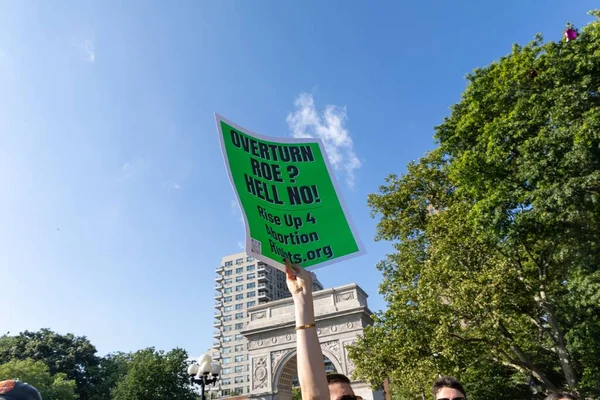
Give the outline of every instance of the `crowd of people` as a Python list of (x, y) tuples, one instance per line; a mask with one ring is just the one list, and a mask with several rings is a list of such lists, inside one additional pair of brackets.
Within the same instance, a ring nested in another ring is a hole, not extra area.
[[(349, 378), (340, 374), (326, 374), (323, 361), (323, 357), (316, 329), (316, 325), (312, 293), (312, 275), (304, 269), (286, 260), (287, 285), (292, 295), (295, 307), (297, 339), (298, 378), (303, 400), (362, 400), (360, 396), (355, 395)], [(454, 378), (441, 376), (434, 381), (432, 389), (434, 400), (467, 400), (467, 394), (462, 384)], [(576, 400), (576, 396), (566, 393), (556, 392), (548, 395), (545, 400)]]

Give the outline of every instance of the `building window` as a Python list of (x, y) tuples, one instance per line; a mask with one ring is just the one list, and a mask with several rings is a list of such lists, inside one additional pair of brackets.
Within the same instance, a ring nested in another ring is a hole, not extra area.
[(225, 357), (227, 358), (223, 358), (222, 362), (223, 364), (227, 364), (232, 362), (232, 358), (230, 357)]
[(223, 301), (226, 303), (230, 302), (232, 301), (232, 297), (231, 296), (227, 296), (226, 298), (225, 296)]
[(247, 274), (246, 278), (249, 279), (254, 279), (255, 277), (255, 273), (250, 273), (248, 274)]
[(253, 264), (254, 265), (249, 265), (246, 267), (246, 271), (248, 272), (256, 270), (255, 269), (255, 265)]
[(256, 292), (254, 291), (250, 291), (252, 292), (248, 292), (247, 295), (248, 298), (253, 297), (257, 296), (256, 295)]
[(243, 308), (243, 304), (241, 303), (235, 305), (235, 310), (241, 310)]
[(232, 283), (232, 279), (230, 278), (224, 280), (224, 285), (227, 285)]
[(231, 336), (224, 336), (222, 340), (224, 341), (222, 342), (231, 342)]
[(238, 260), (237, 258), (235, 263), (238, 264), (238, 265), (243, 263), (244, 261), (244, 259), (243, 258), (239, 258)]
[(243, 295), (244, 294), (237, 294), (236, 296), (236, 300), (242, 300), (244, 298)]
[(227, 368), (223, 368), (221, 372), (222, 375), (226, 375), (231, 373), (231, 368), (229, 367)]
[(233, 264), (233, 262), (232, 261), (228, 261), (226, 262), (225, 263), (225, 267), (232, 266)]
[(224, 274), (225, 276), (229, 276), (233, 274), (233, 270), (226, 270)]
[(223, 317), (223, 322), (231, 321), (232, 320), (232, 316), (231, 315), (227, 315)]
[(236, 274), (238, 274), (242, 273), (244, 269), (242, 268), (244, 267), (238, 267), (240, 268), (236, 268)]
[(236, 334), (235, 336), (235, 340), (237, 341), (239, 340), (243, 340), (243, 335), (241, 334)]
[(225, 288), (224, 291), (225, 294), (229, 294), (232, 293), (232, 289), (230, 286), (229, 288)]
[(238, 352), (243, 351), (243, 345), (235, 345), (235, 352)]
[(237, 383), (244, 383), (244, 377), (242, 376), (237, 376), (234, 378), (234, 382)]
[(227, 325), (223, 326), (222, 330), (223, 332), (230, 331), (232, 330), (232, 326), (230, 325)]
[(231, 380), (229, 378), (227, 379), (223, 379), (222, 382), (223, 385), (229, 385), (231, 384)]
[(238, 292), (243, 290), (244, 289), (243, 285), (238, 285), (235, 287), (235, 291)]
[(239, 373), (243, 372), (243, 366), (236, 366), (235, 369), (235, 373)]
[(242, 387), (238, 387), (238, 388), (233, 389), (234, 394), (239, 395), (243, 394), (243, 389)]
[(235, 319), (243, 319), (244, 317), (244, 313), (238, 313), (235, 315)]
[(236, 356), (235, 357), (235, 362), (240, 362), (244, 361), (244, 359), (243, 355), (238, 355)]
[(232, 311), (232, 306), (225, 306), (223, 311), (225, 312), (229, 312)]
[(222, 349), (222, 353), (227, 354), (227, 353), (231, 353), (231, 347), (225, 347), (223, 348)]
[(240, 282), (244, 280), (244, 277), (242, 276), (237, 276), (236, 278), (236, 282)]
[(247, 307), (251, 307), (255, 305), (256, 303), (256, 301), (250, 301), (248, 302), (247, 303)]
[(251, 262), (255, 260), (253, 257), (247, 257), (246, 260), (247, 262)]
[(249, 282), (251, 283), (247, 283), (246, 287), (247, 289), (251, 289), (255, 287), (255, 282)]
[(235, 325), (235, 329), (238, 330), (243, 329), (244, 325), (243, 323), (238, 323), (236, 324)]

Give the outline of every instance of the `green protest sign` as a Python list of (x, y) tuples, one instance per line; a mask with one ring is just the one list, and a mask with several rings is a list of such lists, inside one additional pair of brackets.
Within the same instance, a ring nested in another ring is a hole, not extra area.
[(217, 115), (216, 117), (222, 152), (230, 179), (243, 213), (246, 230), (246, 252), (257, 259), (280, 269), (285, 270), (283, 259), (287, 258), (309, 270), (360, 255), (365, 251), (346, 210), (321, 141), (313, 138), (294, 139), (290, 138), (271, 138), (253, 133)]

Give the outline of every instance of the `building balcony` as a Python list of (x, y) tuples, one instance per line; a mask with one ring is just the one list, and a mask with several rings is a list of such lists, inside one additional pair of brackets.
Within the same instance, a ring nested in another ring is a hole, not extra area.
[(219, 283), (216, 283), (214, 288), (215, 290), (219, 290), (223, 288), (223, 285)]
[(223, 297), (222, 293), (218, 292), (216, 292), (214, 296), (215, 299), (221, 299)]
[(262, 289), (267, 287), (268, 286), (264, 283), (259, 283), (257, 286), (258, 289)]
[(216, 282), (220, 282), (223, 281), (224, 278), (222, 276), (218, 275), (217, 275), (215, 279)]
[(259, 282), (264, 281), (268, 280), (267, 279), (267, 275), (263, 273), (262, 274), (258, 274), (258, 280)]
[(221, 318), (223, 314), (222, 314), (221, 310), (216, 310), (214, 313), (214, 317), (217, 318)]
[(221, 353), (220, 351), (216, 351), (212, 353), (212, 358), (216, 360), (221, 358)]
[(259, 290), (258, 295), (259, 300), (265, 300), (263, 299), (271, 300), (271, 298), (270, 294), (266, 291), (260, 291)]
[(221, 307), (223, 305), (221, 301), (216, 300), (215, 303), (215, 307)]
[(213, 337), (216, 338), (220, 338), (221, 336), (221, 332), (219, 329), (217, 332), (216, 330), (213, 334)]
[(220, 319), (219, 320), (215, 320), (213, 324), (213, 326), (218, 327), (222, 326), (222, 323)]
[(264, 264), (259, 264), (257, 268), (257, 271), (261, 272), (262, 271), (266, 271), (266, 265)]
[(216, 271), (217, 274), (222, 274), (220, 273), (224, 272), (224, 268), (225, 267), (221, 266), (217, 268)]

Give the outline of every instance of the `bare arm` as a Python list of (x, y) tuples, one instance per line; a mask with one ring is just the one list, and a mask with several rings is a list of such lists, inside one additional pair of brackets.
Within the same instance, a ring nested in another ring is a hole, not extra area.
[[(312, 277), (310, 273), (299, 266), (293, 265), (286, 261), (288, 287), (292, 294), (295, 306), (296, 326), (305, 328), (296, 330), (297, 346), (297, 360), (298, 376), (303, 400), (329, 400), (329, 391), (324, 364), (324, 360), (315, 325), (315, 319), (312, 292)], [(304, 326), (311, 325), (309, 328)]]

